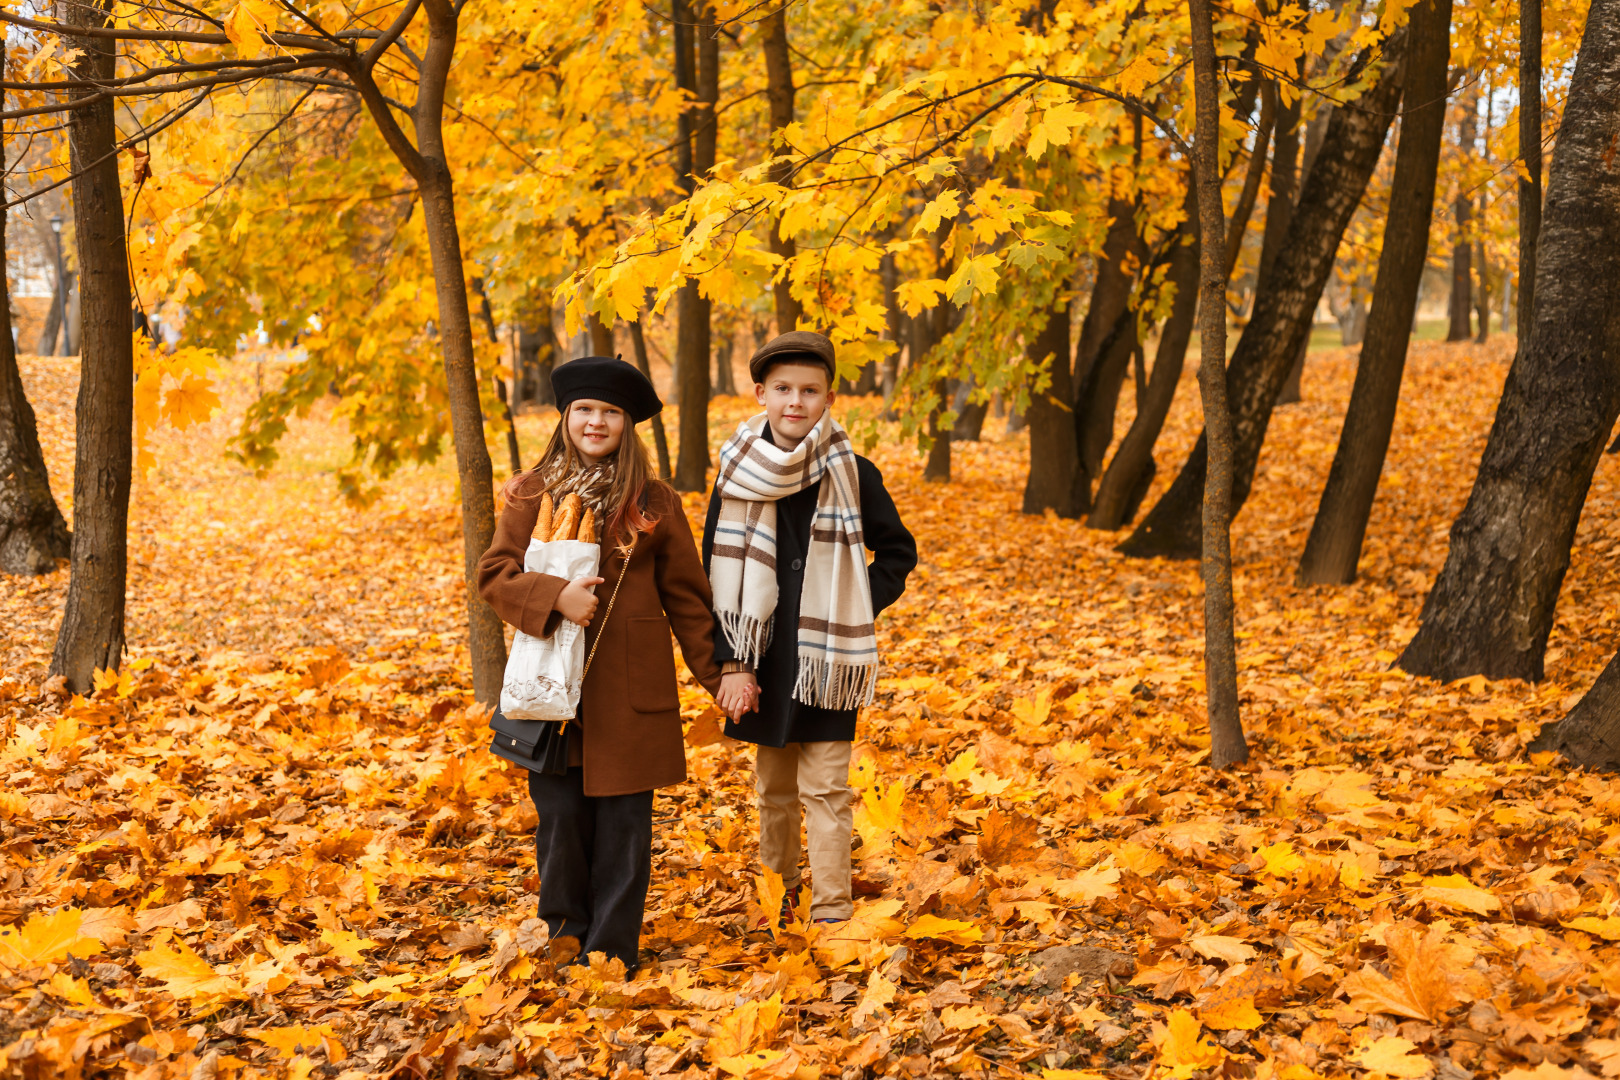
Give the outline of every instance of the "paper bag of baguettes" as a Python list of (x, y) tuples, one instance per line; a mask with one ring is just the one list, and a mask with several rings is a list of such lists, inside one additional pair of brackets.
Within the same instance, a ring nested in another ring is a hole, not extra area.
[[(578, 625), (564, 618), (550, 637), (538, 637), (517, 630), (506, 669), (501, 698), (501, 712), (510, 718), (533, 720), (570, 720), (577, 714), (585, 663), (584, 634)], [(595, 512), (575, 493), (562, 494), (559, 498), (548, 492), (542, 496), (539, 513), (525, 557), (525, 569), (568, 580), (597, 575), (601, 556)]]

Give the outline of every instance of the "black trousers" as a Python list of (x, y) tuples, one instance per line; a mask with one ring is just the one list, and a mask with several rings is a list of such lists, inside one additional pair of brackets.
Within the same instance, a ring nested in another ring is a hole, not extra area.
[(537, 867), (540, 879), (538, 915), (547, 923), (552, 939), (570, 935), (580, 940), (580, 963), (597, 951), (622, 960), (629, 975), (638, 967), (640, 933), (650, 878), (653, 791), (597, 798), (583, 794), (583, 768), (574, 766), (564, 776), (529, 772), (529, 791), (540, 820), (535, 832)]

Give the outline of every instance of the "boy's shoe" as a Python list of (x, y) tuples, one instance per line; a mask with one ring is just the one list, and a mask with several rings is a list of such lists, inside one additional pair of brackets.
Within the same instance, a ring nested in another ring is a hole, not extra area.
[[(801, 899), (809, 894), (809, 888), (802, 882), (798, 886), (786, 892), (782, 900), (779, 911), (778, 926), (786, 926), (793, 916), (794, 911)], [(767, 920), (762, 911), (753, 929), (758, 930), (767, 930)]]

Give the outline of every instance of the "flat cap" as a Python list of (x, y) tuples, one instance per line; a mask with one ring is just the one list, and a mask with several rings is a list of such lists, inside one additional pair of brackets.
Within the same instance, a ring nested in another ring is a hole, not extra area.
[(553, 369), (551, 380), (559, 410), (566, 410), (571, 403), (580, 399), (591, 399), (603, 401), (623, 409), (634, 423), (642, 422), (661, 412), (663, 405), (650, 381), (633, 365), (619, 358), (587, 356), (560, 364)]
[(771, 365), (789, 362), (819, 364), (827, 369), (830, 383), (836, 376), (835, 346), (826, 336), (814, 332), (794, 330), (777, 336), (756, 351), (750, 359), (748, 367), (754, 383), (761, 383)]

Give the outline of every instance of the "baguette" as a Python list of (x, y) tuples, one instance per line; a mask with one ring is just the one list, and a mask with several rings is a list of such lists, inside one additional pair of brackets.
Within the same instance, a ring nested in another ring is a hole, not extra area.
[(551, 492), (545, 492), (542, 496), (537, 522), (532, 532), (532, 538), (544, 541), (549, 540), (553, 524), (554, 507)]
[(550, 538), (553, 541), (574, 539), (580, 522), (581, 501), (577, 493), (570, 493), (563, 498)]
[(585, 509), (578, 531), (578, 540), (585, 543), (597, 543), (595, 519), (594, 511), (590, 509)]

